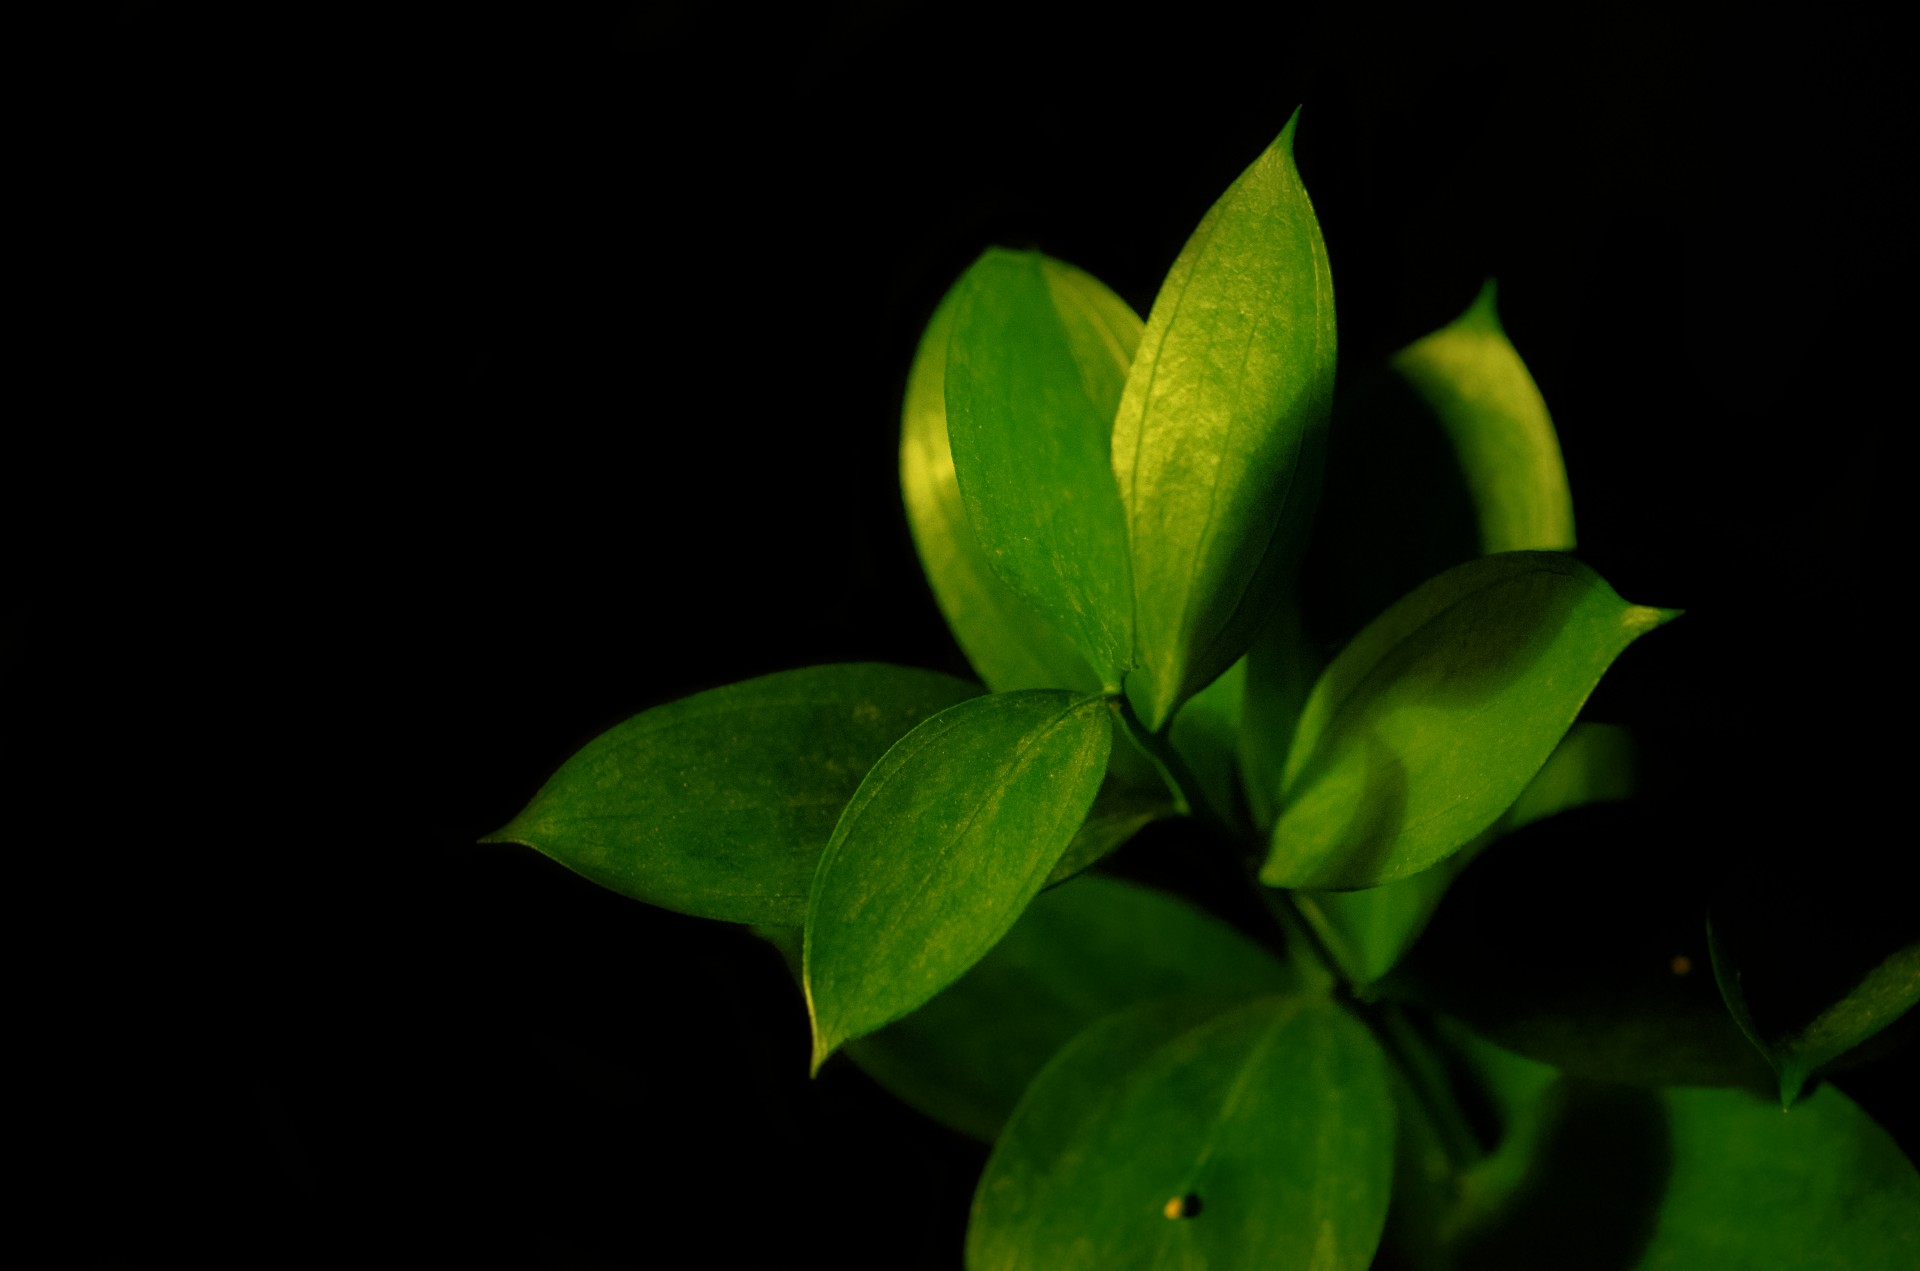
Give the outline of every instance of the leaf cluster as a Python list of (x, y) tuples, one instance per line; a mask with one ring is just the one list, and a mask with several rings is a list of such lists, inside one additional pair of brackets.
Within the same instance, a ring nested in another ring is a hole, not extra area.
[[(1612, 1267), (1920, 1264), (1920, 1177), (1884, 1132), (1818, 1075), (1920, 999), (1920, 944), (1895, 948), (1798, 1017), (1753, 1010), (1735, 949), (1715, 938), (1712, 967), (1725, 1000), (1644, 1010), (1644, 978), (1626, 989), (1640, 1035), (1600, 1026), (1609, 1006), (1571, 996), (1565, 1013), (1515, 1011), (1480, 979), (1422, 966), (1413, 951), (1474, 859), (1539, 822), (1628, 797), (1635, 785), (1633, 736), (1579, 716), (1614, 660), (1677, 612), (1628, 602), (1577, 556), (1572, 500), (1552, 419), (1486, 288), (1458, 319), (1366, 372), (1387, 389), (1335, 407), (1335, 293), (1324, 241), (1291, 152), (1297, 116), (1210, 209), (1173, 264), (1145, 320), (1090, 274), (1035, 252), (988, 251), (955, 283), (926, 326), (906, 387), (899, 469), (909, 522), (934, 595), (980, 683), (900, 666), (843, 663), (772, 674), (645, 711), (586, 746), (492, 840), (527, 844), (619, 893), (688, 914), (754, 926), (792, 963), (811, 1017), (814, 1071), (841, 1052), (914, 1107), (995, 1147), (975, 1196), (967, 1259), (973, 1267), (1558, 1265), (1568, 1231), (1608, 1227), (1583, 1256)], [(1441, 532), (1417, 497), (1389, 508), (1396, 559), (1355, 556), (1313, 526), (1333, 429), (1374, 438), (1387, 406), (1410, 412), (1448, 461), (1416, 475), (1467, 511), (1466, 550), (1425, 570)], [(1267, 918), (1245, 930), (1104, 868), (1108, 855), (1153, 821), (1196, 824), (1185, 848), (1230, 860)], [(1316, 611), (1300, 581), (1307, 553), (1342, 580), (1336, 603)]]

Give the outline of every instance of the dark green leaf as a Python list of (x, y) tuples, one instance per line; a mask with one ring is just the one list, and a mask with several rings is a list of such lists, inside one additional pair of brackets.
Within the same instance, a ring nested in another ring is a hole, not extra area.
[(1285, 595), (1260, 630), (1246, 657), (1245, 701), (1239, 745), (1244, 790), (1254, 827), (1260, 835), (1268, 834), (1278, 813), (1278, 795), (1300, 713), (1326, 661), (1306, 634), (1297, 595)]
[(1489, 281), (1471, 307), (1450, 325), (1410, 345), (1394, 357), (1392, 365), (1433, 410), (1453, 446), (1477, 513), (1481, 551), (1488, 554), (1517, 550), (1571, 551), (1575, 544), (1572, 504), (1559, 444), (1545, 403), (1526, 367), (1503, 330), (1496, 311), (1494, 283)]
[(1231, 826), (1240, 823), (1244, 801), (1240, 787), (1238, 754), (1244, 704), (1247, 663), (1244, 658), (1230, 666), (1219, 678), (1188, 700), (1176, 715), (1168, 737), (1200, 788), (1187, 794), (1202, 800), (1211, 807), (1220, 823)]
[(1132, 551), (1138, 668), (1129, 678), (1129, 694), (1149, 728), (1158, 730), (1184, 699), (1213, 680), (1246, 650), (1272, 602), (1272, 586), (1296, 558), (1317, 486), (1336, 358), (1332, 280), (1320, 229), (1291, 155), (1298, 112), (1276, 140), (1225, 192), (1182, 249), (1155, 300), (1113, 424), (1113, 466), (1124, 502)]
[(1298, 892), (1296, 902), (1348, 979), (1362, 993), (1393, 968), (1424, 929), (1457, 874), (1491, 841), (1534, 821), (1572, 807), (1625, 798), (1631, 792), (1634, 774), (1633, 746), (1627, 730), (1614, 726), (1579, 722), (1567, 733), (1538, 774), (1501, 818), (1472, 843), (1433, 868), (1377, 888), (1346, 892)]
[(1627, 604), (1592, 570), (1567, 556), (1517, 552), (1482, 558), (1450, 570), (1404, 598), (1361, 633), (1323, 673), (1302, 713), (1280, 792), (1281, 813), (1261, 877), (1268, 885), (1340, 889), (1376, 886), (1430, 868), (1471, 841), (1499, 818), (1543, 766), (1606, 668), (1634, 638), (1672, 618), (1675, 612)]
[(1132, 658), (1133, 607), (1124, 516), (1111, 468), (1111, 425), (1137, 329), (1125, 307), (1085, 274), (1038, 254), (993, 250), (981, 257), (957, 286), (946, 356), (945, 402), (951, 451), (965, 516), (993, 572), (1073, 642), (1105, 687), (1116, 689)]
[(1790, 1108), (1800, 1096), (1810, 1076), (1889, 1026), (1920, 1001), (1920, 942), (1901, 946), (1869, 968), (1846, 993), (1804, 1025), (1776, 1032), (1758, 1027), (1748, 1002), (1740, 969), (1709, 921), (1707, 931), (1715, 978), (1734, 1019), (1779, 1075), (1781, 1106)]
[(484, 841), (527, 844), (606, 888), (680, 912), (735, 922), (797, 925), (803, 921), (816, 865), (843, 807), (867, 771), (892, 745), (929, 716), (978, 693), (977, 687), (938, 673), (878, 664), (845, 664), (782, 672), (700, 694), (646, 711), (593, 740), (565, 764), (513, 821)]
[[(1066, 636), (996, 576), (966, 519), (949, 443), (946, 406), (947, 347), (964, 279), (942, 299), (921, 339), (907, 383), (902, 420), (901, 479), (910, 528), (931, 588), (960, 646), (985, 683), (995, 691), (1050, 687), (1095, 691), (1100, 680)], [(1052, 299), (1063, 312), (1079, 310), (1075, 320), (1062, 320), (1070, 331), (1106, 330), (1112, 339), (1070, 343), (1072, 353), (1105, 361), (1112, 370), (1088, 375), (1094, 382), (1125, 376), (1142, 324), (1125, 303), (1089, 275), (1057, 261), (1051, 261)]]
[(1391, 1182), (1394, 1114), (1384, 1057), (1367, 1030), (1329, 1001), (1295, 997), (1266, 999), (1223, 1011), (1191, 999), (1145, 1005), (1092, 1026), (1052, 1060), (1023, 1098), (991, 1156), (975, 1196), (966, 1260), (972, 1271), (1020, 1267), (1062, 1271), (1164, 1266), (1365, 1268), (1380, 1236)]
[(805, 987), (813, 1024), (813, 1070), (843, 1041), (862, 1036), (916, 1008), (966, 971), (1006, 933), (1047, 879), (1085, 819), (1105, 774), (1112, 737), (1112, 713), (1105, 700), (1058, 690), (1030, 690), (973, 699), (932, 717), (900, 741), (873, 767), (849, 801), (819, 862), (805, 919)]
[(1117, 880), (1089, 874), (1039, 895), (1004, 939), (972, 969), (913, 1014), (847, 1046), (847, 1053), (884, 1086), (908, 1103), (961, 1132), (992, 1141), (1022, 1093), (1051, 1056), (1090, 1023), (1121, 1009), (1163, 997), (1200, 995), (1250, 998), (1290, 990), (1294, 979), (1285, 965), (1230, 927), (1168, 895)]

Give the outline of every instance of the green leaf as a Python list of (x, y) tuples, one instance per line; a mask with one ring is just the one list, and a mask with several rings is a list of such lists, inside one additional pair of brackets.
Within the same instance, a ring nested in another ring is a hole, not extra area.
[(1294, 901), (1357, 991), (1365, 995), (1375, 981), (1389, 972), (1422, 933), (1457, 874), (1492, 841), (1523, 826), (1569, 808), (1628, 797), (1634, 782), (1634, 753), (1630, 733), (1617, 726), (1578, 722), (1564, 737), (1539, 773), (1496, 823), (1466, 847), (1431, 869), (1380, 887), (1351, 892), (1298, 892)]
[(966, 1256), (970, 1271), (1022, 1267), (1062, 1271), (1168, 1266), (1366, 1268), (1387, 1213), (1395, 1118), (1384, 1058), (1367, 1030), (1330, 1002), (1297, 997), (1266, 999), (1227, 1010), (1192, 999), (1148, 1004), (1092, 1026), (1050, 1062), (1023, 1098), (990, 1158), (975, 1196)]
[(482, 841), (519, 843), (534, 848), (596, 883), (631, 897), (684, 913), (735, 922), (797, 925), (803, 921), (816, 865), (844, 805), (876, 760), (924, 719), (980, 692), (976, 686), (934, 672), (877, 664), (841, 664), (782, 672), (699, 694), (646, 711), (594, 739), (567, 761), (514, 820)]
[(1072, 641), (1106, 688), (1116, 690), (1132, 659), (1133, 607), (1124, 516), (1111, 471), (1111, 425), (1136, 331), (1129, 312), (1082, 272), (1040, 255), (994, 250), (983, 255), (957, 285), (946, 355), (945, 402), (950, 445), (965, 516), (993, 572)]
[(1542, 395), (1498, 320), (1494, 284), (1490, 279), (1469, 309), (1451, 324), (1409, 345), (1394, 357), (1391, 364), (1433, 411), (1452, 444), (1477, 513), (1481, 551), (1488, 554), (1516, 550), (1571, 551), (1575, 545), (1572, 503), (1559, 443)]
[[(958, 643), (981, 678), (994, 691), (1049, 687), (1096, 691), (1101, 683), (1069, 638), (996, 576), (966, 518), (949, 442), (946, 405), (947, 348), (964, 279), (944, 296), (921, 338), (907, 382), (902, 421), (901, 482), (912, 535), (934, 596)], [(1124, 376), (1141, 331), (1141, 321), (1123, 301), (1090, 276), (1059, 261), (1050, 261), (1051, 296), (1063, 312), (1075, 312), (1069, 331), (1106, 331), (1112, 338), (1070, 345), (1075, 355), (1095, 358), (1096, 368), (1087, 378), (1098, 381)]]
[(1129, 679), (1129, 695), (1149, 728), (1159, 730), (1184, 699), (1210, 682), (1246, 651), (1274, 599), (1273, 586), (1297, 558), (1317, 487), (1335, 363), (1335, 322), (1330, 269), (1319, 226), (1292, 157), (1297, 112), (1277, 139), (1225, 192), (1183, 247), (1154, 302), (1113, 426), (1112, 459), (1125, 507), (1132, 552), (1138, 668)]
[(862, 1036), (918, 1007), (972, 966), (1005, 934), (1040, 889), (1085, 819), (1105, 774), (1112, 738), (1112, 712), (1104, 699), (1060, 690), (1030, 690), (973, 699), (935, 715), (903, 738), (873, 767), (848, 803), (818, 864), (805, 921), (805, 986), (814, 1036), (813, 1070), (843, 1041)]
[(1245, 702), (1239, 744), (1243, 786), (1255, 830), (1263, 836), (1269, 833), (1278, 814), (1278, 794), (1300, 714), (1326, 661), (1307, 636), (1297, 596), (1289, 594), (1282, 599), (1261, 629), (1246, 656)]
[(1757, 1026), (1742, 981), (1742, 971), (1708, 919), (1707, 936), (1716, 981), (1735, 1021), (1779, 1075), (1781, 1107), (1791, 1107), (1800, 1096), (1810, 1076), (1882, 1031), (1920, 1001), (1920, 942), (1899, 947), (1870, 968), (1845, 994), (1801, 1027), (1768, 1033)]
[(1490, 1109), (1499, 1131), (1491, 1152), (1466, 1165), (1444, 1159), (1416, 1100), (1404, 1101), (1402, 1153), (1386, 1247), (1407, 1264), (1433, 1268), (1729, 1268), (1905, 1268), (1920, 1264), (1920, 1178), (1885, 1131), (1835, 1089), (1825, 1088), (1787, 1115), (1746, 1091), (1706, 1089), (1635, 1090), (1567, 1077), (1452, 1030), (1444, 1030), (1449, 1052), (1474, 1101)]
[(1168, 737), (1177, 753), (1184, 760), (1200, 788), (1189, 795), (1205, 800), (1221, 823), (1232, 827), (1243, 821), (1238, 753), (1244, 706), (1247, 663), (1244, 658), (1230, 666), (1214, 682), (1186, 701), (1175, 717)]
[(1290, 990), (1295, 981), (1287, 966), (1229, 926), (1169, 895), (1118, 880), (1090, 874), (1039, 895), (1006, 936), (972, 969), (914, 1013), (846, 1046), (851, 1058), (897, 1097), (953, 1128), (990, 1142), (996, 1137), (1021, 1095), (1048, 1060), (1083, 1028), (1116, 1011), (1159, 998), (1200, 995), (1250, 998)]
[(1634, 638), (1674, 617), (1676, 612), (1627, 604), (1592, 570), (1567, 556), (1525, 552), (1485, 557), (1450, 570), (1412, 592), (1367, 627), (1322, 674), (1301, 716), (1280, 792), (1281, 807), (1262, 881), (1275, 886), (1342, 889), (1375, 886), (1428, 869), (1474, 839), (1511, 805), (1552, 753), (1603, 672)]

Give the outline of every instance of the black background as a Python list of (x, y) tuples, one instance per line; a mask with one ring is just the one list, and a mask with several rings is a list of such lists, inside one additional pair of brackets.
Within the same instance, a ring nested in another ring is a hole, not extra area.
[[(1912, 86), (1884, 29), (1763, 29), (1625, 4), (1527, 26), (1448, 10), (1414, 20), (1337, 4), (1266, 10), (1254, 21), (1199, 3), (1133, 19), (1033, 5), (848, 4), (766, 18), (690, 4), (239, 10), (163, 3), (105, 6), (79, 45), (42, 189), (51, 288), (39, 327), (63, 390), (38, 427), (60, 459), (14, 481), (42, 509), (23, 519), (4, 648), (30, 856), (54, 863), (58, 941), (41, 1047), (67, 1115), (56, 1185), (90, 1199), (75, 1247), (141, 1266), (170, 1250), (273, 1266), (389, 1257), (519, 1267), (771, 1265), (823, 1246), (846, 1267), (954, 1266), (981, 1151), (893, 1104), (845, 1064), (807, 1082), (805, 1011), (776, 957), (743, 933), (607, 896), (522, 848), (479, 846), (580, 743), (644, 707), (756, 674), (825, 661), (882, 660), (965, 672), (919, 572), (896, 492), (898, 403), (917, 333), (943, 290), (986, 245), (1034, 246), (1090, 269), (1145, 313), (1168, 263), (1211, 202), (1303, 104), (1297, 153), (1335, 268), (1344, 375), (1452, 318), (1494, 274), (1506, 324), (1555, 412), (1587, 558), (1629, 598), (1689, 613), (1624, 656), (1590, 708), (1649, 735), (1657, 802), (1629, 856), (1694, 915), (1721, 871), (1786, 872), (1844, 912), (1885, 888), (1906, 696), (1891, 616), (1909, 553), (1886, 426), (1905, 417), (1913, 260), (1900, 175), (1914, 154)], [(1913, 1147), (1912, 1118), (1884, 1076), (1859, 1092)], [(1179, 834), (1152, 834), (1133, 854), (1177, 853)]]

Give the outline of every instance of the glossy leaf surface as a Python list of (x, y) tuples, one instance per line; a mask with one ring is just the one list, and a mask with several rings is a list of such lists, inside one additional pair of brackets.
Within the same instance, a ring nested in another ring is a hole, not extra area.
[(849, 1056), (899, 1098), (961, 1132), (992, 1141), (1043, 1064), (1083, 1029), (1111, 1013), (1159, 998), (1200, 995), (1249, 998), (1288, 990), (1295, 983), (1287, 966), (1229, 926), (1162, 892), (1091, 874), (1038, 896), (1008, 934), (971, 970), (913, 1014), (847, 1046)]
[(1452, 444), (1477, 514), (1481, 551), (1488, 554), (1516, 550), (1571, 551), (1575, 544), (1572, 503), (1560, 447), (1543, 397), (1500, 323), (1495, 306), (1495, 285), (1489, 281), (1471, 307), (1455, 321), (1396, 354), (1391, 364), (1433, 411)]
[(1184, 699), (1213, 680), (1246, 650), (1272, 602), (1272, 586), (1297, 554), (1316, 491), (1336, 361), (1332, 278), (1319, 226), (1292, 157), (1297, 113), (1277, 139), (1226, 191), (1185, 244), (1156, 297), (1113, 424), (1112, 459), (1125, 507), (1133, 558), (1138, 669), (1129, 682), (1130, 697), (1149, 727), (1158, 730)]
[(735, 922), (797, 925), (803, 921), (817, 863), (847, 800), (876, 761), (925, 718), (978, 693), (978, 687), (938, 673), (880, 664), (840, 664), (779, 673), (702, 693), (646, 711), (599, 736), (568, 760), (515, 819), (486, 840), (531, 846), (602, 886), (634, 898), (692, 915)]
[(1466, 563), (1424, 584), (1367, 627), (1325, 670), (1303, 710), (1280, 793), (1281, 812), (1261, 878), (1270, 885), (1338, 889), (1377, 886), (1431, 867), (1470, 842), (1499, 818), (1545, 763), (1606, 668), (1633, 639), (1674, 616), (1668, 611), (1627, 604), (1595, 572), (1571, 558), (1547, 553), (1507, 553)]
[(992, 571), (1075, 645), (1104, 686), (1115, 688), (1132, 660), (1133, 606), (1125, 521), (1111, 471), (1112, 420), (1139, 327), (1131, 312), (1086, 275), (1039, 253), (987, 252), (957, 284), (946, 354), (945, 399), (949, 440), (965, 516)]
[(813, 1024), (815, 1070), (834, 1048), (912, 1011), (966, 971), (1006, 933), (1049, 876), (1088, 813), (1105, 773), (1112, 740), (1112, 713), (1105, 700), (1058, 690), (1028, 690), (973, 699), (934, 716), (903, 738), (873, 767), (846, 806), (819, 861), (805, 920), (805, 987)]
[(1329, 1002), (1306, 998), (1271, 998), (1225, 1010), (1192, 1000), (1149, 1004), (1095, 1025), (1064, 1049), (1032, 1085), (995, 1148), (976, 1192), (966, 1260), (971, 1271), (1029, 1267), (1061, 1271), (1173, 1266), (1366, 1268), (1386, 1215), (1392, 1167), (1394, 1115), (1384, 1057), (1366, 1029)]
[(1597, 802), (1624, 799), (1631, 793), (1634, 777), (1634, 754), (1630, 734), (1616, 726), (1578, 722), (1565, 736), (1535, 778), (1497, 822), (1472, 843), (1433, 868), (1380, 887), (1350, 892), (1300, 892), (1294, 897), (1304, 918), (1313, 924), (1324, 946), (1333, 954), (1350, 983), (1364, 993), (1372, 983), (1390, 971), (1425, 928), (1458, 873), (1492, 840), (1556, 812)]
[[(947, 346), (962, 285), (957, 284), (941, 301), (921, 338), (908, 379), (902, 414), (901, 481), (910, 529), (929, 584), (955, 638), (984, 682), (995, 691), (1050, 687), (1096, 691), (1100, 681), (1070, 640), (995, 574), (965, 516), (949, 442), (946, 409)], [(1062, 285), (1050, 289), (1056, 305), (1084, 311), (1085, 324), (1112, 332), (1113, 339), (1071, 346), (1075, 355), (1093, 357), (1110, 365), (1104, 376), (1097, 368), (1088, 378), (1096, 382), (1125, 374), (1142, 325), (1136, 314), (1097, 280), (1059, 261), (1049, 262)]]
[(1742, 972), (1709, 921), (1708, 937), (1715, 978), (1734, 1019), (1779, 1076), (1781, 1106), (1792, 1107), (1813, 1074), (1886, 1028), (1920, 1001), (1920, 942), (1899, 947), (1871, 967), (1844, 995), (1802, 1026), (1774, 1032), (1759, 1027), (1747, 999)]

